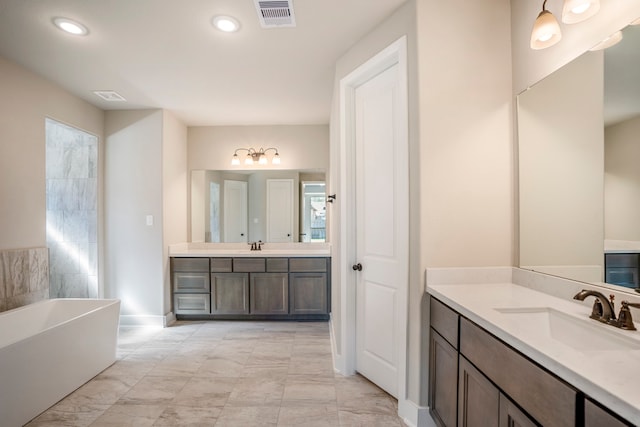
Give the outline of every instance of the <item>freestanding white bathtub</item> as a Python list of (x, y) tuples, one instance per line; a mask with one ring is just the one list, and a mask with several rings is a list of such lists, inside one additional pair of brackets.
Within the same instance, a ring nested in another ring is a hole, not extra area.
[(23, 425), (114, 363), (116, 356), (120, 300), (72, 299), (50, 299), (0, 313), (0, 425), (10, 427)]

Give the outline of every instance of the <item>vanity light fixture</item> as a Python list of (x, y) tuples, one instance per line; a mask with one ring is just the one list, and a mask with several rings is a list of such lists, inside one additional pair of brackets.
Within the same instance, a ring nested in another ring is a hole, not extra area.
[(579, 23), (588, 19), (596, 14), (600, 8), (600, 0), (565, 0), (564, 2), (562, 14), (562, 22), (569, 24)]
[(590, 49), (588, 50), (593, 51), (603, 50), (610, 47), (618, 43), (622, 40), (623, 36), (622, 31), (617, 31)]
[(551, 46), (559, 42), (562, 36), (559, 24), (553, 14), (546, 9), (547, 0), (544, 0), (541, 11), (534, 23), (530, 43), (530, 47), (535, 50), (543, 49)]
[(244, 164), (247, 165), (252, 165), (257, 162), (258, 164), (263, 165), (269, 164), (266, 153), (271, 150), (276, 151), (271, 160), (271, 164), (277, 165), (281, 163), (279, 153), (277, 148), (261, 148), (257, 150), (253, 148), (239, 148), (234, 151), (231, 162), (232, 165), (236, 166), (240, 165), (240, 159), (238, 155), (238, 151), (246, 151), (247, 153), (245, 157)]
[(56, 17), (51, 20), (55, 26), (61, 30), (73, 35), (86, 36), (89, 32), (88, 28), (82, 24), (76, 21), (67, 18), (61, 17)]
[(238, 20), (230, 16), (219, 15), (212, 18), (212, 25), (217, 29), (224, 32), (235, 32), (239, 30), (240, 24)]

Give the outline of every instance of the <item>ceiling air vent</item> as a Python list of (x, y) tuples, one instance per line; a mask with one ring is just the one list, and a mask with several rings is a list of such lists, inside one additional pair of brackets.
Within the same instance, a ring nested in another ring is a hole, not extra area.
[(126, 99), (116, 92), (111, 90), (108, 90), (104, 91), (94, 91), (94, 95), (95, 94), (101, 98), (106, 101), (115, 102), (121, 101), (126, 101)]
[(260, 23), (263, 28), (272, 28), (295, 27), (295, 17), (293, 7), (292, 0), (274, 1), (266, 1), (254, 0)]

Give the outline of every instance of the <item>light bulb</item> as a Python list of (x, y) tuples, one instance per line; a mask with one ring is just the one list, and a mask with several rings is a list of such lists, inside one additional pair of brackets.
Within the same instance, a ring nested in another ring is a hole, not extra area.
[(253, 163), (253, 159), (251, 155), (249, 154), (248, 153), (244, 161), (245, 165), (252, 165)]
[(266, 165), (268, 163), (267, 158), (263, 155), (261, 156), (260, 157), (260, 158), (258, 162), (258, 164), (262, 165)]
[(236, 166), (241, 164), (238, 156), (236, 155), (238, 154), (234, 154), (232, 158), (231, 164)]
[(272, 159), (272, 164), (279, 164), (281, 163), (279, 154), (277, 152)]

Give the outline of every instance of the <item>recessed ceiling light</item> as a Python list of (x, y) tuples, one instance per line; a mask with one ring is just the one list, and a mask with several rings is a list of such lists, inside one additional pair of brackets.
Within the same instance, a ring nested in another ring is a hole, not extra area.
[(240, 28), (240, 24), (238, 20), (230, 16), (219, 15), (212, 18), (212, 22), (213, 26), (219, 30), (225, 32), (235, 32)]
[(89, 34), (88, 28), (81, 24), (68, 18), (57, 17), (53, 19), (54, 25), (60, 29), (70, 34), (75, 35), (81, 35), (83, 36)]

